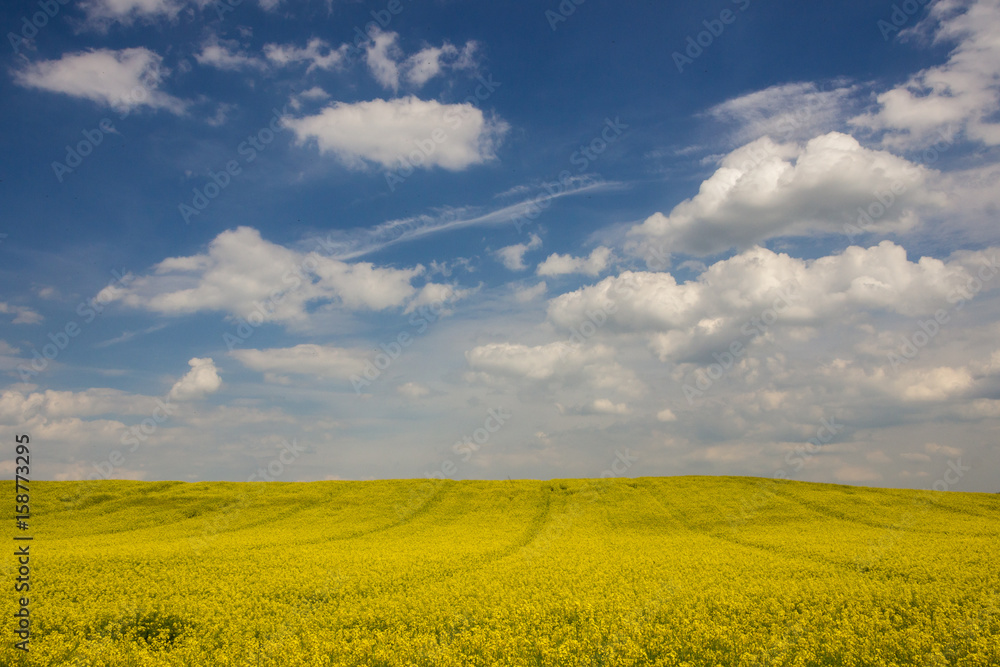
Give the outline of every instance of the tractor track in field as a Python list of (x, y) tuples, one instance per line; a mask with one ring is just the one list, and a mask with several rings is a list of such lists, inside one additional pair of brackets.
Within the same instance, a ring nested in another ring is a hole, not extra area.
[(316, 542), (325, 542), (344, 541), (379, 533), (403, 526), (430, 513), (433, 508), (440, 504), (448, 494), (448, 487), (454, 486), (444, 481), (433, 484), (436, 488), (419, 506), (392, 522), (384, 525), (347, 534), (320, 538)]
[(516, 540), (504, 546), (473, 556), (467, 556), (459, 563), (439, 567), (431, 573), (421, 572), (408, 573), (396, 581), (398, 586), (418, 586), (423, 582), (430, 578), (437, 583), (471, 572), (480, 571), (485, 567), (516, 555), (532, 544), (543, 532), (550, 519), (552, 512), (552, 492), (546, 492), (543, 487), (540, 493), (539, 502), (539, 510)]
[[(337, 535), (324, 535), (298, 540), (298, 545), (317, 544), (345, 541), (380, 533), (388, 531), (405, 525), (418, 519), (431, 512), (431, 510), (442, 502), (448, 494), (445, 487), (449, 485), (445, 482), (435, 483), (436, 489), (423, 502), (420, 506), (395, 520), (372, 527)], [(295, 510), (295, 512), (302, 512), (315, 508), (310, 506)], [(263, 524), (272, 523), (272, 519), (265, 519), (258, 523)], [(240, 528), (250, 527), (250, 523)]]
[[(445, 500), (449, 494), (446, 487), (451, 486), (445, 482), (436, 483), (436, 490), (416, 509), (395, 521), (372, 528), (341, 535), (317, 538), (302, 543), (317, 543), (343, 541), (385, 532), (405, 525), (428, 514)], [(550, 512), (551, 498), (546, 496), (546, 501), (539, 513), (532, 521), (527, 530), (518, 541), (512, 545), (491, 553), (496, 555), (491, 560), (496, 560), (521, 548), (534, 539), (541, 530)]]
[(711, 539), (715, 539), (766, 554), (771, 557), (775, 557), (791, 561), (799, 559), (807, 560), (824, 567), (833, 566), (848, 569), (853, 569), (853, 562), (832, 560), (807, 553), (793, 553), (758, 544), (748, 540), (743, 540), (734, 535), (732, 530), (727, 531), (724, 529), (715, 531), (698, 527), (694, 525), (684, 517), (683, 512), (675, 508), (673, 512), (664, 505), (649, 488), (644, 488), (655, 504), (672, 519), (678, 520), (685, 530)]
[[(891, 529), (894, 523), (917, 512), (923, 512), (927, 509), (915, 503), (910, 506), (903, 505), (899, 508), (893, 508), (899, 511), (894, 520), (868, 520), (863, 518), (852, 516), (848, 513), (835, 510), (810, 500), (805, 500), (786, 491), (771, 489), (771, 492), (807, 510), (826, 517), (847, 523), (863, 525), (881, 531)], [(953, 531), (947, 531), (918, 527), (909, 527), (907, 532), (934, 535), (954, 535)], [(974, 516), (968, 513), (945, 506), (935, 505), (935, 509), (940, 510), (951, 511), (965, 517)], [(995, 536), (997, 533), (961, 533), (965, 535), (979, 537)], [(868, 506), (877, 511), (885, 509), (873, 506)]]
[[(886, 524), (875, 520), (869, 520), (859, 516), (852, 516), (851, 514), (835, 510), (811, 500), (807, 500), (783, 490), (778, 490), (772, 487), (769, 492), (794, 504), (807, 510), (828, 518), (842, 521), (846, 523), (864, 525), (876, 529), (884, 529)], [(865, 509), (872, 508), (869, 504)]]
[(543, 487), (541, 494), (540, 509), (517, 540), (505, 546), (474, 556), (466, 558), (462, 564), (451, 567), (445, 567), (435, 571), (434, 578), (440, 580), (474, 570), (479, 570), (487, 565), (498, 562), (514, 555), (527, 547), (539, 537), (550, 518), (552, 510), (552, 492), (545, 492)]
[[(840, 557), (822, 556), (808, 552), (796, 552), (765, 546), (738, 536), (735, 529), (706, 530), (696, 526), (685, 518), (683, 512), (675, 508), (673, 512), (665, 506), (650, 489), (646, 488), (654, 502), (673, 519), (678, 521), (686, 529), (696, 533), (744, 547), (792, 560), (801, 558), (820, 565), (831, 566), (848, 570), (857, 569), (856, 559), (846, 556)], [(871, 537), (875, 538), (894, 529), (892, 524), (855, 520), (844, 514), (824, 507), (813, 502), (799, 502), (797, 497), (784, 491), (776, 491), (772, 490), (774, 494), (782, 498), (828, 519), (855, 525), (863, 525), (873, 530)], [(907, 528), (904, 532), (911, 535), (925, 534), (938, 535), (950, 535), (949, 531), (927, 530)], [(997, 533), (962, 533), (963, 536), (976, 537), (994, 537)], [(902, 517), (912, 512), (904, 512)]]
[[(393, 521), (372, 527), (344, 534), (331, 536), (320, 536), (302, 540), (298, 544), (314, 544), (327, 542), (342, 541), (353, 539), (383, 532), (397, 528), (417, 519), (428, 513), (441, 502), (447, 494), (445, 489), (446, 483), (434, 483), (435, 488), (433, 493), (427, 495), (422, 504), (411, 511)], [(315, 509), (315, 505), (311, 504), (292, 508), (280, 514), (272, 513), (267, 517), (249, 522), (223, 532), (236, 532), (274, 523), (275, 519), (287, 519), (295, 515)], [(224, 513), (232, 504), (219, 510)]]
[[(393, 585), (405, 588), (421, 586), (430, 579), (439, 584), (460, 575), (476, 571), (481, 571), (484, 567), (515, 555), (527, 547), (541, 535), (552, 514), (552, 493), (544, 491), (544, 486), (539, 495), (539, 510), (527, 525), (526, 529), (512, 542), (504, 546), (476, 555), (466, 555), (460, 563), (443, 565), (430, 572), (418, 569), (400, 573), (396, 578)], [(407, 522), (414, 517), (410, 516), (403, 521), (376, 529), (353, 535), (352, 537), (364, 536), (384, 531)], [(426, 514), (443, 500), (437, 496), (433, 504), (429, 502), (421, 508), (420, 514)], [(334, 539), (349, 539), (347, 536)], [(332, 541), (324, 538), (323, 542)]]

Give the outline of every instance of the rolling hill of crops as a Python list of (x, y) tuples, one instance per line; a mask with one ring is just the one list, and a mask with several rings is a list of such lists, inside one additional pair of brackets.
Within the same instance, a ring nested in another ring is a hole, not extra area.
[[(199, 666), (390, 665), (1000, 665), (1000, 499), (998, 495), (874, 489), (747, 478), (679, 477), (559, 481), (399, 481), (294, 483), (34, 482), (30, 653), (14, 650), (14, 622), (3, 623), (0, 665), (195, 665)], [(7, 620), (17, 607), (11, 584), (0, 601)], [(0, 559), (4, 579), (13, 583), (14, 556)]]

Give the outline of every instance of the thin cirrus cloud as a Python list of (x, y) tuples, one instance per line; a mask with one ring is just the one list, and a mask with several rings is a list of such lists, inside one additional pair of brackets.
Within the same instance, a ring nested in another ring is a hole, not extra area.
[(840, 80), (819, 84), (812, 82), (799, 82), (776, 85), (728, 100), (709, 109), (707, 115), (721, 122), (736, 125), (732, 139), (742, 145), (765, 136), (778, 141), (804, 141), (833, 130), (841, 126), (848, 111), (856, 103), (857, 87)]
[(352, 259), (372, 253), (398, 243), (410, 241), (433, 234), (469, 227), (511, 225), (534, 214), (543, 206), (547, 206), (555, 199), (621, 188), (621, 183), (604, 181), (593, 177), (575, 177), (564, 183), (543, 183), (535, 187), (526, 186), (517, 188), (517, 194), (524, 195), (533, 191), (537, 194), (511, 204), (491, 209), (483, 209), (478, 207), (448, 208), (434, 213), (387, 221), (370, 228), (359, 228), (348, 230), (335, 230), (329, 233), (320, 241), (329, 256), (343, 260)]
[[(295, 134), (298, 145), (315, 142), (321, 154), (331, 154), (351, 169), (364, 169), (373, 164), (386, 168), (394, 168), (406, 162), (411, 153), (418, 152), (421, 156), (417, 166), (428, 168), (436, 166), (452, 171), (457, 171), (495, 159), (497, 147), (510, 127), (504, 121), (488, 117), (471, 103), (449, 104), (408, 96), (387, 100), (379, 99), (355, 103), (336, 102), (314, 115), (297, 118), (285, 118), (283, 122)], [(421, 150), (418, 145), (429, 145), (431, 149)]]
[(184, 113), (187, 103), (160, 90), (159, 86), (169, 71), (163, 67), (161, 56), (147, 49), (140, 47), (118, 50), (101, 49), (65, 54), (57, 60), (47, 60), (31, 64), (15, 72), (15, 81), (22, 86), (90, 100), (103, 106), (122, 111), (143, 107), (166, 110), (176, 114)]

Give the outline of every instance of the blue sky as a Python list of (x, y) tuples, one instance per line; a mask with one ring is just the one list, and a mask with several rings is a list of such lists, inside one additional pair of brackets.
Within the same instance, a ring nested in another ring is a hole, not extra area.
[(1000, 136), (998, 1), (766, 4), (755, 1), (618, 5), (567, 0), (513, 7), (403, 1), (363, 3), (245, 0), (235, 6), (178, 0), (45, 0), (3, 7), (2, 152), (0, 243), (0, 433), (27, 433), (44, 445), (34, 475), (50, 479), (116, 478), (206, 480), (283, 479), (596, 477), (625, 458), (627, 475), (730, 474), (897, 487), (997, 491), (995, 446), (1000, 405), (995, 216)]

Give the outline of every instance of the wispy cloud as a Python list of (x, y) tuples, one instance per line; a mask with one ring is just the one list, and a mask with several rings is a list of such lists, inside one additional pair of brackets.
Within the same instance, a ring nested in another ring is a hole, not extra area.
[(388, 221), (374, 227), (332, 232), (319, 242), (325, 253), (336, 259), (347, 260), (377, 252), (392, 245), (447, 231), (470, 227), (509, 224), (546, 206), (549, 202), (565, 197), (623, 188), (623, 183), (607, 181), (588, 176), (576, 178), (556, 188), (549, 182), (526, 190), (538, 192), (535, 196), (499, 208), (463, 207), (442, 209), (435, 213)]
[(161, 330), (166, 327), (166, 324), (160, 324), (136, 331), (125, 331), (119, 336), (97, 343), (94, 347), (103, 348), (129, 341), (135, 338)]

